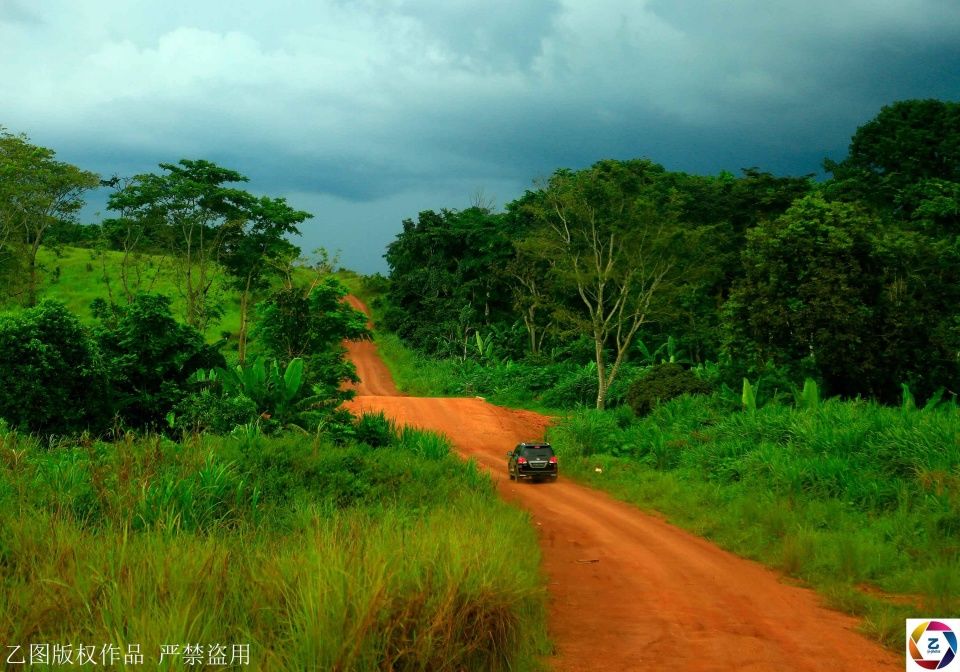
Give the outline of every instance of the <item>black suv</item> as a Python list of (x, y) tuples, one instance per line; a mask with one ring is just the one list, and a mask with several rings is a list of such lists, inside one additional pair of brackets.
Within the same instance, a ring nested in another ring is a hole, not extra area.
[(508, 473), (511, 480), (529, 479), (536, 480), (542, 480), (547, 479), (556, 480), (558, 476), (558, 460), (549, 443), (528, 443), (517, 444), (513, 451), (507, 453), (508, 461)]

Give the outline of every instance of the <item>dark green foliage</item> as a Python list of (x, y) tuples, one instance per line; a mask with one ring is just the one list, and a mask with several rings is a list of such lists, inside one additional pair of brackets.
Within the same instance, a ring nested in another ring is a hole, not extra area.
[[(510, 219), (481, 208), (474, 207), (461, 211), (446, 210), (421, 212), (416, 222), (404, 219), (403, 230), (388, 247), (385, 257), (390, 267), (390, 307), (385, 316), (386, 326), (422, 352), (465, 359), (470, 353), (475, 332), (480, 331), (485, 336), (492, 330), (505, 333), (517, 319), (512, 313), (511, 281), (504, 269), (514, 255), (511, 239)], [(496, 344), (506, 354), (518, 344), (507, 340)]]
[[(907, 219), (932, 196), (927, 190), (934, 185), (955, 185), (960, 182), (960, 103), (927, 99), (900, 101), (884, 107), (875, 118), (858, 128), (851, 141), (848, 156), (839, 163), (827, 161), (826, 168), (834, 174), (834, 192), (846, 198), (855, 198), (891, 210), (898, 209), (903, 219)], [(960, 221), (955, 210), (952, 222)]]
[(692, 372), (678, 364), (672, 363), (665, 363), (654, 366), (645, 374), (633, 382), (627, 394), (627, 402), (636, 415), (647, 415), (658, 404), (669, 400), (684, 394), (707, 394), (711, 392), (711, 386), (706, 382), (696, 377)]
[(746, 232), (754, 226), (782, 215), (796, 199), (809, 194), (813, 186), (810, 176), (779, 177), (755, 168), (747, 168), (740, 177), (724, 172), (717, 176), (702, 176), (669, 172), (663, 175), (659, 190), (669, 198), (669, 207), (675, 210), (680, 223), (669, 242), (670, 247), (676, 252), (674, 273), (671, 282), (653, 303), (655, 322), (644, 326), (645, 337), (655, 342), (674, 337), (677, 346), (694, 362), (716, 359), (721, 348), (719, 308), (730, 293), (733, 283), (744, 274), (739, 255), (744, 248)]
[(263, 197), (248, 206), (247, 218), (234, 220), (227, 227), (222, 251), (218, 260), (223, 267), (229, 279), (228, 284), (240, 293), (241, 322), (238, 347), (238, 355), (241, 362), (245, 361), (248, 326), (252, 291), (267, 289), (269, 278), (278, 274), (285, 261), (298, 257), (299, 249), (286, 238), (300, 233), (299, 224), (313, 216), (306, 212), (294, 210), (281, 198), (274, 199)]
[(196, 393), (192, 393), (183, 399), (174, 410), (175, 428), (191, 432), (209, 432), (217, 434), (227, 434), (239, 425), (255, 421), (259, 414), (255, 402), (249, 398), (241, 395), (233, 396), (224, 395), (215, 390), (206, 389)]
[(258, 306), (260, 321), (256, 332), (263, 347), (285, 362), (298, 357), (331, 351), (345, 339), (354, 340), (369, 337), (365, 316), (342, 301), (348, 290), (335, 278), (329, 276), (310, 288), (286, 287), (275, 292), (265, 301)]
[(899, 395), (899, 384), (907, 383), (920, 400), (926, 401), (939, 387), (945, 387), (954, 395), (960, 392), (957, 382), (960, 378), (960, 251), (955, 241), (935, 238), (924, 233), (893, 230), (884, 230), (874, 241), (874, 256), (880, 270), (883, 287), (876, 299), (875, 319), (870, 348), (875, 351), (880, 373), (876, 396), (885, 402), (894, 403)]
[(851, 205), (830, 204), (815, 196), (803, 199), (775, 221), (758, 226), (749, 232), (743, 259), (746, 274), (724, 309), (728, 353), (734, 361), (746, 363), (751, 373), (768, 361), (794, 367), (793, 379), (821, 375), (833, 393), (855, 393), (876, 368), (865, 341), (872, 336), (873, 300), (880, 287), (871, 257), (870, 220)]
[(800, 200), (780, 218), (750, 230), (743, 258), (745, 273), (724, 308), (725, 353), (752, 378), (771, 366), (785, 370), (788, 381), (811, 377), (823, 381), (828, 393), (849, 396), (861, 394), (892, 402), (899, 396), (900, 383), (908, 381), (924, 398), (939, 387), (952, 385), (960, 371), (956, 356), (960, 342), (955, 320), (960, 270), (956, 249), (921, 235), (884, 227), (856, 206), (811, 196)]
[(83, 247), (90, 248), (94, 247), (101, 236), (101, 225), (84, 224), (68, 220), (58, 220), (49, 227), (44, 240), (46, 246), (57, 248), (61, 246)]
[(130, 305), (116, 307), (114, 321), (100, 326), (97, 335), (113, 394), (114, 407), (127, 425), (135, 427), (159, 426), (168, 412), (180, 403), (190, 391), (188, 380), (196, 370), (225, 365), (222, 355), (204, 342), (202, 335), (194, 328), (177, 322), (171, 314), (169, 297), (151, 294), (139, 294)]
[(23, 430), (59, 434), (86, 430), (101, 431), (111, 418), (108, 383), (95, 343), (76, 317), (58, 302), (44, 300), (36, 307), (17, 314), (0, 316), (0, 417)]

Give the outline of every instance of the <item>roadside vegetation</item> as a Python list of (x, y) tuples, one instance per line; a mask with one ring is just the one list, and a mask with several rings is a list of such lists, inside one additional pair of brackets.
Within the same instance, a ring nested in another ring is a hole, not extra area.
[(548, 434), (562, 460), (565, 474), (643, 508), (664, 513), (669, 520), (742, 555), (762, 561), (819, 589), (833, 606), (864, 617), (864, 630), (893, 647), (902, 647), (902, 620), (922, 614), (954, 614), (960, 612), (960, 593), (949, 580), (960, 568), (960, 412), (951, 404), (926, 409), (886, 407), (873, 402), (830, 399), (814, 405), (769, 403), (753, 411), (740, 408), (735, 398), (718, 395), (682, 396), (657, 406), (650, 415), (637, 419), (627, 407), (611, 413), (582, 408), (556, 424)]
[(353, 425), (359, 440), (343, 443), (294, 434), (270, 438), (247, 426), (230, 436), (190, 435), (175, 441), (155, 433), (111, 443), (88, 439), (46, 442), (0, 427), (0, 599), (0, 639), (7, 643), (97, 644), (97, 657), (105, 644), (125, 653), (137, 644), (148, 665), (156, 665), (162, 645), (179, 644), (178, 666), (186, 644), (203, 646), (204, 662), (212, 645), (249, 645), (250, 670), (537, 669), (538, 656), (546, 655), (545, 596), (536, 537), (526, 515), (500, 502), (488, 477), (453, 456), (446, 441), (434, 435), (390, 426), (381, 416), (365, 416)]
[(546, 409), (558, 418), (548, 433), (563, 462), (565, 474), (654, 511), (739, 553), (762, 561), (821, 590), (832, 605), (863, 616), (866, 631), (899, 648), (903, 617), (959, 613), (960, 598), (947, 579), (960, 569), (960, 296), (960, 153), (960, 103), (916, 99), (888, 105), (853, 135), (847, 157), (823, 162), (830, 179), (776, 176), (756, 168), (709, 177), (672, 172), (649, 160), (602, 161), (581, 170), (561, 169), (497, 214), (481, 204), (463, 211), (427, 211), (408, 221), (386, 254), (390, 276), (365, 279), (381, 348), (402, 390), (418, 394), (480, 395), (500, 404)]
[[(336, 262), (323, 254), (308, 265), (290, 239), (312, 215), (239, 188), (247, 177), (206, 161), (185, 159), (148, 174), (103, 179), (56, 159), (54, 153), (0, 128), (0, 431), (2, 534), (4, 637), (87, 637), (154, 645), (167, 637), (234, 637), (256, 641), (264, 669), (341, 668), (524, 669), (544, 650), (542, 596), (533, 539), (524, 517), (497, 505), (487, 480), (453, 462), (434, 438), (392, 430), (382, 419), (355, 420), (340, 407), (354, 374), (342, 342), (370, 337), (365, 317), (342, 302), (348, 285), (372, 307), (381, 349), (401, 389), (414, 394), (477, 395), (504, 404), (551, 410), (559, 418), (549, 434), (570, 474), (817, 586), (834, 605), (864, 616), (866, 630), (893, 644), (905, 616), (951, 615), (960, 608), (951, 580), (960, 564), (960, 103), (916, 99), (888, 105), (853, 134), (847, 156), (822, 164), (830, 178), (774, 175), (755, 167), (708, 177), (671, 171), (649, 159), (605, 160), (577, 170), (562, 168), (497, 213), (482, 202), (464, 210), (425, 211), (408, 220), (385, 254), (390, 277), (332, 273)], [(86, 190), (107, 187), (110, 219), (92, 227), (75, 221)]]

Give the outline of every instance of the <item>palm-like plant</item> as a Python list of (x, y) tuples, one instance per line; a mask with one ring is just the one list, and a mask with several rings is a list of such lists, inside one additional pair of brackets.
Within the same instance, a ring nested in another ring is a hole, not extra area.
[(277, 361), (258, 358), (249, 364), (225, 368), (219, 367), (208, 371), (200, 370), (192, 377), (195, 382), (219, 382), (222, 386), (224, 393), (230, 396), (243, 396), (252, 400), (263, 417), (272, 419), (282, 424), (287, 424), (295, 421), (303, 403), (311, 399), (300, 399), (303, 382), (304, 364), (301, 358), (292, 359), (283, 370)]

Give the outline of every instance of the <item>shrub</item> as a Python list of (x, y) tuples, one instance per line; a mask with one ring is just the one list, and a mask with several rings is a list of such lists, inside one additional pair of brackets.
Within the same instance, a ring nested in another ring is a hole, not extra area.
[(637, 415), (646, 415), (659, 403), (686, 394), (707, 394), (711, 392), (711, 386), (678, 364), (666, 363), (655, 366), (645, 375), (634, 382), (629, 389), (627, 397), (628, 403)]
[(232, 396), (222, 395), (210, 389), (206, 389), (185, 398), (175, 409), (176, 425), (179, 429), (201, 432), (207, 431), (219, 434), (229, 433), (238, 426), (253, 421), (258, 415), (257, 405), (250, 398), (242, 395)]
[(382, 411), (377, 413), (364, 413), (356, 420), (354, 437), (359, 443), (364, 443), (374, 448), (386, 446), (393, 442), (396, 437), (396, 429), (393, 422), (387, 418)]
[(104, 427), (110, 415), (105, 376), (94, 343), (77, 318), (59, 302), (43, 301), (36, 307), (17, 315), (0, 316), (0, 416), (18, 428), (45, 433), (70, 433), (90, 429), (99, 430)]
[(225, 365), (222, 354), (206, 344), (200, 332), (191, 326), (178, 323), (171, 314), (169, 297), (151, 294), (139, 294), (130, 305), (115, 308), (116, 323), (101, 327), (98, 336), (112, 386), (115, 392), (117, 410), (128, 425), (139, 427), (159, 425), (167, 413), (181, 402), (189, 393), (188, 378), (199, 369)]

